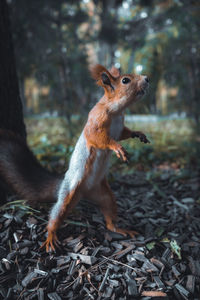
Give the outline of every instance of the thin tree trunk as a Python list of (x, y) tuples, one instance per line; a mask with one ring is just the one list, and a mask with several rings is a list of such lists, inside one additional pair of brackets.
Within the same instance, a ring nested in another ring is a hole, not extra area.
[(25, 139), (26, 137), (26, 132), (23, 117), (22, 105), (20, 97), (18, 82), (15, 63), (14, 52), (11, 35), (10, 29), (10, 25), (8, 7), (6, 0), (1, 0), (0, 3), (0, 128), (8, 129), (19, 134)]
[[(0, 0), (0, 128), (7, 129), (11, 130), (17, 134), (21, 135), (26, 140), (26, 132), (23, 117), (22, 105), (20, 97), (18, 82), (17, 77), (14, 53), (10, 29), (8, 6), (6, 0)], [(4, 188), (0, 178), (0, 202), (2, 203), (6, 201), (6, 191)]]

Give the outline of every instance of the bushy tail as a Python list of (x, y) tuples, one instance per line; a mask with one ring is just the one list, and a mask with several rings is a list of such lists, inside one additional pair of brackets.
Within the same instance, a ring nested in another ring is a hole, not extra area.
[(52, 202), (56, 201), (57, 197), (57, 192), (62, 179), (62, 176), (50, 172), (42, 167), (37, 160), (26, 144), (21, 138), (10, 131), (6, 130), (0, 129), (0, 182), (7, 186), (11, 190), (17, 194), (21, 199), (25, 199), (29, 201), (33, 204), (41, 202)]

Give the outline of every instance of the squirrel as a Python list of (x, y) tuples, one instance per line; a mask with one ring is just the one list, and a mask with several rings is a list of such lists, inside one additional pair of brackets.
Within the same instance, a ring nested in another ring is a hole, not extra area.
[(46, 248), (46, 252), (55, 251), (55, 247), (59, 247), (59, 241), (57, 237), (57, 231), (64, 219), (76, 205), (82, 196), (98, 205), (104, 216), (107, 229), (125, 235), (129, 234), (132, 238), (137, 232), (116, 227), (115, 224), (117, 213), (116, 200), (106, 178), (111, 152), (114, 151), (118, 158), (120, 158), (125, 162), (129, 161), (127, 151), (117, 142), (125, 139), (138, 137), (144, 143), (150, 142), (143, 133), (138, 131), (132, 131), (128, 128), (124, 126), (124, 110), (131, 104), (135, 102), (145, 94), (149, 84), (149, 80), (147, 76), (127, 74), (121, 76), (118, 69), (113, 66), (110, 71), (98, 64), (91, 68), (91, 75), (96, 81), (98, 85), (104, 88), (104, 95), (89, 113), (86, 124), (76, 144), (70, 160), (69, 167), (64, 176), (59, 188), (57, 201), (54, 205), (51, 210), (47, 227), (47, 237), (42, 246)]

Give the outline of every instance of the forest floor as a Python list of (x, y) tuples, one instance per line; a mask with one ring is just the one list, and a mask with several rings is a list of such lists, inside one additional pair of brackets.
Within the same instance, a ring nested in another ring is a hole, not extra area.
[[(128, 166), (119, 163), (113, 158), (109, 181), (117, 199), (118, 207), (118, 219), (117, 224), (122, 227), (136, 230), (139, 234), (134, 238), (125, 237), (106, 230), (103, 217), (96, 207), (83, 199), (59, 230), (58, 235), (61, 244), (55, 253), (47, 253), (40, 248), (46, 236), (45, 228), (47, 223), (49, 207), (41, 207), (34, 209), (28, 206), (24, 201), (11, 198), (11, 202), (0, 208), (0, 299), (104, 299), (108, 298), (121, 300), (126, 299), (200, 299), (200, 195), (200, 173), (195, 152), (190, 151), (190, 162), (183, 154), (184, 149), (179, 150), (179, 156), (169, 155), (169, 148), (164, 160), (159, 156), (156, 164), (152, 164), (157, 156), (156, 151), (143, 150), (144, 145)], [(52, 169), (62, 169), (65, 162), (63, 155), (57, 158), (63, 147), (55, 149), (55, 156), (49, 157), (46, 153), (46, 160)], [(45, 158), (45, 151), (35, 149), (38, 158)], [(44, 148), (48, 149), (48, 139), (43, 136)], [(144, 160), (144, 154), (148, 156), (148, 165)], [(54, 166), (54, 161), (59, 161), (59, 165)], [(68, 148), (67, 155), (73, 150)], [(130, 153), (131, 146), (127, 145)], [(51, 149), (57, 146), (51, 145)], [(173, 146), (170, 151), (174, 151)]]
[(134, 240), (106, 230), (103, 218), (99, 211), (89, 203), (81, 202), (70, 216), (69, 221), (64, 223), (58, 233), (61, 245), (56, 253), (46, 254), (40, 247), (46, 236), (45, 229), (48, 211), (43, 209), (35, 211), (21, 202), (13, 202), (1, 208), (0, 225), (0, 255), (1, 259), (0, 288), (1, 299), (102, 299), (106, 298), (119, 299), (158, 299), (188, 299), (199, 299), (200, 285), (200, 205), (199, 174), (194, 172), (192, 177), (178, 177), (170, 170), (162, 172), (161, 176), (147, 180), (144, 173), (137, 171), (131, 175), (126, 175), (115, 179), (112, 184), (112, 188), (118, 200), (118, 226), (137, 230), (139, 234)]

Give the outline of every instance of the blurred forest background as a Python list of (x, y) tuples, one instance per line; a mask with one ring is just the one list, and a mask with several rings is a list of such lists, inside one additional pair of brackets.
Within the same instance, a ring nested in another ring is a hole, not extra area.
[[(29, 142), (37, 157), (48, 164), (50, 159), (52, 166), (59, 161), (62, 168), (72, 151), (76, 140), (86, 120), (88, 112), (102, 94), (91, 79), (88, 69), (91, 64), (99, 63), (109, 68), (113, 65), (120, 68), (122, 72), (144, 74), (150, 78), (150, 86), (148, 94), (138, 103), (127, 110), (127, 122), (129, 127), (144, 131), (151, 141), (150, 145), (142, 145), (135, 140), (124, 142), (126, 147), (131, 155), (131, 163), (128, 167), (118, 163), (118, 170), (129, 172), (133, 166), (139, 169), (149, 168), (155, 165), (162, 169), (172, 168), (175, 170), (187, 166), (196, 168), (199, 164), (200, 142), (199, 128), (200, 124), (200, 41), (199, 37), (200, 23), (200, 4), (198, 0), (78, 0), (74, 1), (66, 0), (46, 0), (42, 1), (28, 0), (9, 0), (10, 15), (20, 89), (28, 131)], [(113, 169), (117, 160), (113, 156)]]
[[(98, 101), (103, 93), (90, 76), (89, 67), (97, 62), (109, 68), (113, 65), (125, 73), (146, 74), (150, 80), (149, 91), (145, 97), (127, 109), (125, 119), (126, 125), (136, 131), (143, 131), (151, 142), (147, 145), (136, 139), (130, 139), (122, 143), (129, 155), (129, 164), (125, 164), (113, 154), (109, 171), (109, 182), (118, 201), (118, 226), (138, 231), (139, 235), (135, 241), (106, 230), (102, 216), (87, 202), (83, 202), (62, 227), (59, 233), (60, 248), (56, 254), (45, 254), (38, 249), (46, 238), (47, 213), (50, 203), (43, 207), (41, 201), (37, 201), (40, 210), (31, 207), (23, 200), (9, 195), (9, 202), (0, 207), (0, 299), (120, 299), (199, 299), (200, 292), (200, 134), (200, 0), (0, 0), (0, 119), (1, 149), (5, 149), (1, 156), (0, 199), (2, 203), (8, 198), (3, 181), (10, 182), (19, 191), (26, 190), (32, 200), (44, 192), (40, 200), (47, 198), (47, 182), (43, 182), (46, 172), (38, 176), (36, 167), (13, 138), (9, 144), (4, 129), (8, 129), (25, 139), (39, 161), (49, 169), (60, 173), (66, 170), (72, 152), (92, 106)], [(55, 223), (60, 218), (58, 213)], [(51, 191), (56, 187), (52, 184)], [(14, 179), (19, 174), (19, 180)]]

